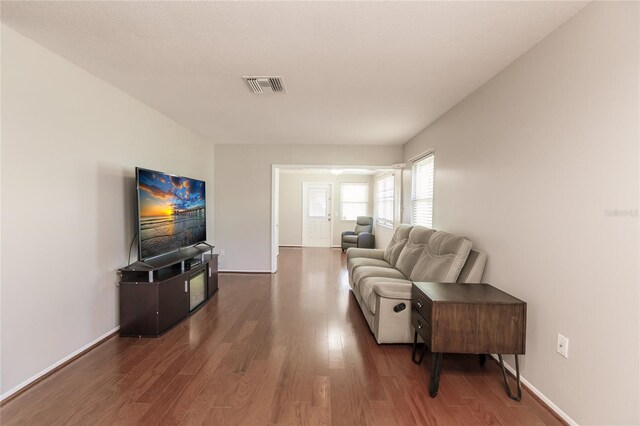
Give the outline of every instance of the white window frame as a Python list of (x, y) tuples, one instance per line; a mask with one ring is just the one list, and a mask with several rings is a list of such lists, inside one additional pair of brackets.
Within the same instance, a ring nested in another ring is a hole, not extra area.
[[(349, 219), (351, 218), (345, 218), (344, 213), (344, 203), (361, 204), (365, 204), (365, 216), (369, 211), (369, 191), (370, 191), (368, 182), (340, 182), (340, 217), (341, 221), (348, 222), (355, 222), (358, 218)], [(365, 187), (365, 202), (357, 201), (345, 201), (343, 187), (347, 185), (356, 185)]]
[[(395, 221), (395, 174), (385, 174), (375, 178), (376, 185), (375, 189), (376, 203), (376, 221), (377, 225), (388, 228), (393, 229)], [(391, 216), (389, 217), (384, 217), (384, 212), (390, 208)], [(390, 187), (384, 187), (390, 183)]]
[[(412, 224), (432, 228), (433, 224), (434, 200), (435, 162), (435, 156), (433, 151), (415, 159), (412, 163), (412, 190), (411, 194), (412, 204)], [(422, 215), (418, 214), (419, 208), (423, 211)]]

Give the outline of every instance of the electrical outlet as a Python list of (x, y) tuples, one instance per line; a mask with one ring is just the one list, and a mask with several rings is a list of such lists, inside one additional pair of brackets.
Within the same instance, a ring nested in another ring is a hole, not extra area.
[(220, 252), (220, 256), (224, 256), (226, 255), (226, 251), (225, 249), (221, 249)]
[(569, 339), (561, 334), (559, 333), (558, 332), (557, 341), (557, 353), (558, 353), (566, 358), (568, 358), (568, 353)]

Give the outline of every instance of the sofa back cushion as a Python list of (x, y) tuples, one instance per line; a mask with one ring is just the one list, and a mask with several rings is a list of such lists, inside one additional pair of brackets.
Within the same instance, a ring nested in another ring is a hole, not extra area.
[(388, 262), (391, 266), (395, 267), (398, 258), (408, 239), (410, 231), (413, 227), (412, 225), (402, 224), (396, 228), (393, 236), (386, 249), (383, 256), (383, 259)]
[(472, 246), (471, 241), (461, 236), (441, 231), (437, 231), (432, 234), (422, 255), (416, 264), (411, 273), (410, 279), (415, 282), (425, 281), (430, 282), (446, 282), (455, 283), (466, 261)]
[(411, 274), (418, 260), (423, 255), (431, 236), (437, 231), (421, 226), (414, 226), (411, 230), (407, 242), (399, 255), (395, 267), (408, 278)]
[(372, 233), (373, 225), (373, 218), (371, 217), (359, 216), (357, 218), (355, 229), (354, 231), (356, 235), (357, 234), (364, 232)]

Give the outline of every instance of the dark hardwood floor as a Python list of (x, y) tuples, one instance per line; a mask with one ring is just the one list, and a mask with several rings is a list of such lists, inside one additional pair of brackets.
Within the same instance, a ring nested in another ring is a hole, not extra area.
[(377, 345), (348, 286), (344, 256), (336, 249), (283, 249), (280, 254), (279, 273), (272, 275), (221, 274), (219, 292), (205, 307), (161, 337), (140, 339), (114, 337), (7, 403), (0, 410), (0, 420), (3, 425), (52, 425), (56, 424), (113, 425), (151, 424), (218, 425), (232, 424), (259, 425), (271, 424), (408, 425), (500, 424), (505, 425), (562, 424), (526, 390), (520, 403), (512, 401), (505, 394), (498, 365), (490, 361), (481, 369), (476, 356), (445, 356), (438, 397), (432, 400), (427, 393), (429, 354), (420, 367), (411, 363), (411, 345)]

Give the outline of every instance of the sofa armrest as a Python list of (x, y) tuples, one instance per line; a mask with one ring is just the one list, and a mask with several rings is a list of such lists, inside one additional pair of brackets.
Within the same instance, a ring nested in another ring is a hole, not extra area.
[(383, 260), (385, 249), (374, 249), (352, 248), (347, 249), (347, 258), (350, 259), (360, 257)]
[(372, 233), (366, 232), (362, 232), (358, 234), (357, 243), (357, 247), (360, 248), (368, 248), (373, 249), (375, 246), (375, 237)]
[(343, 237), (347, 235), (355, 235), (355, 232), (353, 231), (344, 231), (341, 233), (341, 237)]
[(390, 299), (407, 300), (411, 300), (412, 297), (411, 292), (412, 288), (412, 284), (408, 283), (384, 282), (383, 283), (379, 283), (373, 286), (373, 291), (381, 297)]

